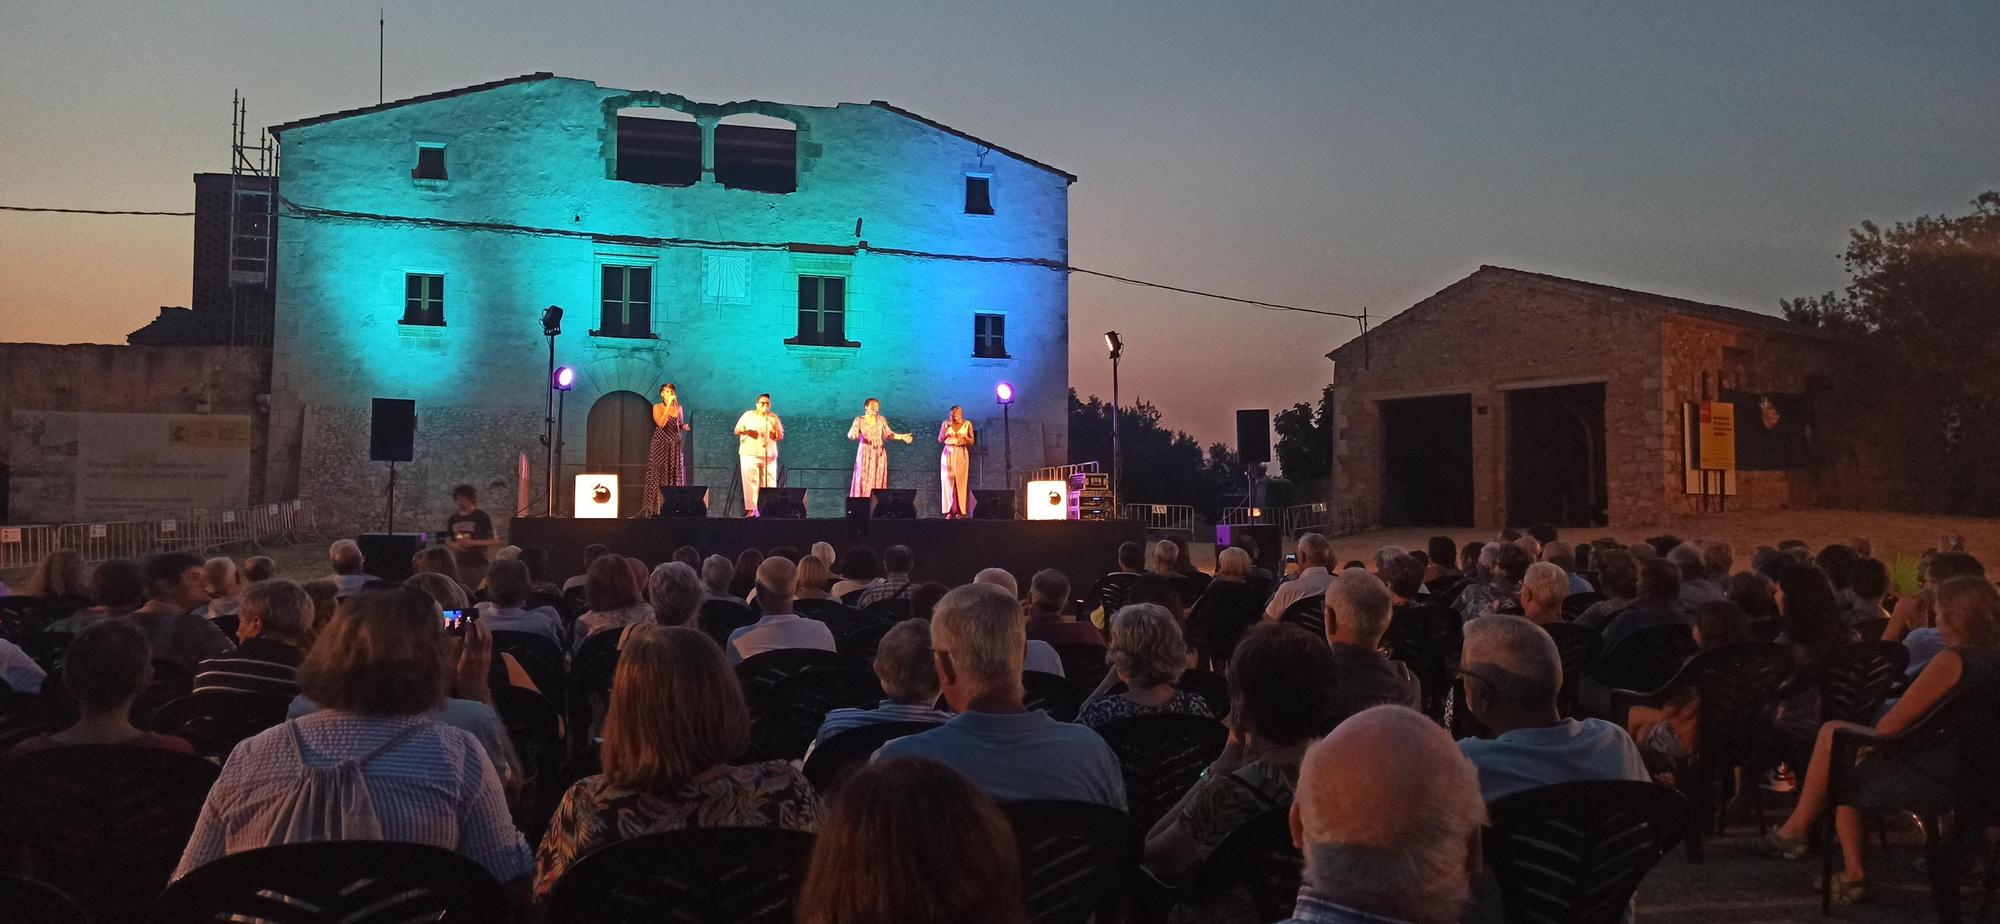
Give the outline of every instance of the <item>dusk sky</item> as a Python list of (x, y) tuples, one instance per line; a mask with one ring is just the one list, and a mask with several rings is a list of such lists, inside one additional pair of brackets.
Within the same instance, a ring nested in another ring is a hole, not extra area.
[[(1493, 4), (1076, 2), (604, 3), (394, 1), (388, 5), (386, 92), (391, 100), (541, 70), (621, 88), (672, 91), (706, 102), (758, 98), (817, 105), (882, 99), (1079, 175), (1069, 197), (1074, 265), (1261, 300), (1388, 316), (1489, 262), (1774, 313), (1780, 299), (1842, 286), (1838, 254), (1854, 224), (1965, 210), (1971, 197), (2000, 183), (2000, 3), (1497, 3)], [(173, 210), (192, 208), (191, 173), (227, 170), (230, 91), (240, 87), (259, 126), (376, 102), (376, 2), (10, 3), (0, 38), (0, 205)], [(1170, 426), (1233, 443), (1232, 409), (1312, 401), (1331, 374), (1324, 354), (1356, 333), (1350, 321), (1294, 315), (1072, 276), (1070, 380), (1081, 393), (1110, 393), (1102, 330), (1123, 332), (1122, 395), (1159, 404)], [(0, 213), (0, 341), (119, 342), (163, 306), (188, 304), (192, 219)], [(1587, 351), (1591, 331), (1549, 330)]]

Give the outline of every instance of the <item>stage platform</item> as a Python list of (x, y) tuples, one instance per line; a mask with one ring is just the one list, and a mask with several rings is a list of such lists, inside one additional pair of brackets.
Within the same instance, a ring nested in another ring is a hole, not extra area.
[(540, 546), (550, 553), (550, 579), (560, 581), (581, 571), (583, 547), (600, 542), (616, 551), (655, 564), (667, 560), (678, 546), (691, 545), (704, 555), (719, 554), (733, 558), (746, 547), (764, 551), (787, 545), (806, 553), (814, 541), (826, 541), (842, 553), (853, 546), (866, 545), (878, 552), (893, 544), (907, 545), (916, 553), (915, 579), (955, 584), (968, 582), (983, 567), (1003, 567), (1015, 576), (1024, 595), (1034, 572), (1046, 567), (1060, 568), (1077, 586), (1086, 586), (1104, 573), (1116, 570), (1116, 548), (1125, 541), (1145, 542), (1148, 532), (1139, 521), (903, 520), (869, 520), (861, 530), (845, 519), (663, 518), (589, 519), (518, 517), (512, 520), (508, 540), (519, 547)]

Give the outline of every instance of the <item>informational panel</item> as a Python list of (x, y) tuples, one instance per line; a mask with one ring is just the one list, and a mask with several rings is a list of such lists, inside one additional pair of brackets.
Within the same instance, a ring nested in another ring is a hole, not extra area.
[(1736, 467), (1734, 406), (1728, 402), (1704, 401), (1699, 406), (1699, 469), (1711, 471), (1733, 471)]
[(13, 473), (11, 492), (13, 521), (49, 523), (155, 518), (200, 509), (217, 509), (244, 504), (248, 493), (252, 434), (249, 416), (91, 413), (51, 411), (15, 411), (7, 438)]

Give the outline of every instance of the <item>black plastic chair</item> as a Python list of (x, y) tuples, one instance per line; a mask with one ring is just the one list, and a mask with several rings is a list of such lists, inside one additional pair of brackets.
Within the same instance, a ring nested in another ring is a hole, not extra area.
[(1507, 921), (1606, 924), (1621, 921), (1640, 882), (1681, 836), (1689, 818), (1686, 800), (1672, 788), (1648, 782), (1597, 780), (1543, 786), (1507, 796), (1489, 804), (1490, 829), (1484, 843), (1486, 860), (1500, 885)]
[[(1691, 693), (1699, 694), (1696, 740), (1688, 757), (1675, 763), (1675, 780), (1691, 804), (1694, 822), (1685, 828), (1689, 862), (1703, 862), (1703, 838), (1712, 823), (1719, 834), (1725, 813), (1715, 811), (1717, 790), (1730, 784), (1732, 768), (1759, 768), (1764, 760), (1757, 740), (1760, 713), (1772, 702), (1791, 668), (1790, 649), (1776, 643), (1743, 642), (1710, 649), (1694, 656), (1664, 684), (1649, 692), (1613, 691), (1611, 716), (1616, 725), (1627, 728), (1630, 707), (1644, 705), (1657, 708)], [(1764, 831), (1761, 786), (1746, 787), (1760, 835)]]
[(1062, 722), (1073, 722), (1081, 703), (1081, 698), (1065, 678), (1054, 674), (1040, 671), (1027, 670), (1023, 672), (1024, 705), (1030, 710), (1040, 709), (1047, 711), (1050, 717)]
[(1097, 803), (1066, 801), (1025, 801), (1001, 804), (1001, 811), (1007, 816), (1017, 842), (1029, 916), (1032, 924), (1083, 924), (1094, 917), (1100, 921), (1117, 920), (1117, 911), (1136, 869), (1141, 832), (1126, 813)]
[(565, 724), (572, 752), (589, 740), (596, 722), (608, 710), (609, 700), (618, 661), (618, 652), (614, 649), (587, 660), (577, 660), (569, 675), (567, 693), (569, 721)]
[(19, 647), (47, 673), (55, 674), (60, 672), (62, 659), (67, 647), (75, 637), (72, 633), (37, 630), (27, 632), (14, 640)]
[(1259, 920), (1274, 921), (1290, 917), (1302, 883), (1303, 856), (1293, 842), (1289, 821), (1289, 807), (1274, 808), (1250, 819), (1228, 834), (1214, 849), (1177, 897), (1182, 905), (1205, 906), (1234, 889), (1244, 889), (1255, 904)]
[(831, 629), (834, 623), (851, 614), (858, 614), (859, 611), (834, 598), (799, 598), (794, 601), (794, 612), (798, 615), (819, 620), (828, 624)]
[(1602, 648), (1602, 635), (1595, 629), (1570, 623), (1553, 623), (1542, 626), (1557, 645), (1564, 680), (1557, 702), (1562, 715), (1568, 717), (1574, 712), (1577, 687), (1580, 679), (1596, 662)]
[(1887, 617), (1875, 617), (1858, 621), (1854, 627), (1860, 641), (1881, 641), (1889, 621)]
[(131, 714), (137, 716), (150, 716), (167, 703), (189, 695), (193, 689), (194, 672), (178, 662), (153, 657), (152, 662), (153, 677), (148, 687), (140, 693), (131, 708)]
[(556, 883), (549, 900), (550, 921), (601, 924), (672, 921), (693, 924), (791, 924), (794, 902), (803, 883), (813, 841), (811, 834), (774, 828), (705, 828), (650, 834), (614, 843), (580, 858)]
[(0, 909), (5, 909), (5, 919), (12, 924), (90, 924), (90, 917), (83, 907), (55, 886), (9, 873), (0, 873)]
[(1228, 728), (1215, 719), (1185, 714), (1160, 714), (1129, 717), (1095, 727), (1118, 758), (1125, 786), (1129, 816), (1143, 832), (1148, 829), (1200, 779), (1200, 775), (1222, 751), (1228, 739)]
[(1675, 623), (1652, 626), (1634, 631), (1603, 649), (1594, 667), (1587, 673), (1577, 689), (1577, 709), (1587, 715), (1608, 716), (1612, 710), (1610, 695), (1612, 689), (1651, 690), (1665, 684), (1697, 649), (1688, 625)]
[(836, 631), (836, 649), (840, 654), (861, 663), (870, 663), (874, 659), (882, 639), (895, 623), (885, 620), (875, 620), (864, 616), (856, 620), (853, 628), (843, 634)]
[(824, 669), (853, 670), (866, 671), (868, 666), (835, 652), (816, 649), (786, 648), (763, 652), (746, 659), (736, 665), (735, 672), (746, 696), (752, 696), (767, 692), (787, 677), (809, 670)]
[(1300, 598), (1286, 607), (1280, 615), (1280, 621), (1301, 626), (1322, 637), (1325, 635), (1325, 600), (1323, 593)]
[(547, 608), (555, 611), (566, 630), (584, 610), (579, 600), (573, 600), (563, 595), (544, 592), (531, 592), (522, 606), (526, 609)]
[(151, 918), (152, 924), (205, 924), (216, 921), (256, 921), (274, 924), (345, 922), (356, 924), (390, 924), (410, 921), (501, 922), (509, 920), (509, 906), (500, 886), (480, 864), (456, 852), (426, 845), (388, 841), (334, 841), (273, 846), (231, 854), (197, 868), (161, 893)]
[(821, 667), (786, 676), (748, 700), (752, 718), (752, 733), (748, 761), (798, 759), (805, 755), (827, 713), (837, 708), (870, 708), (879, 704), (884, 696), (879, 680), (872, 671)]
[[(1919, 721), (1895, 735), (1875, 735), (1859, 729), (1839, 728), (1833, 733), (1828, 766), (1828, 815), (1855, 799), (1858, 750), (1869, 747), (1875, 753), (1859, 760), (1933, 761), (1946, 768), (1943, 783), (1947, 791), (1941, 804), (1901, 806), (1921, 814), (1925, 836), (1925, 865), (1937, 918), (1941, 923), (1960, 920), (1960, 872), (1966, 851), (1984, 843), (1984, 830), (2000, 821), (2000, 793), (1996, 793), (1991, 781), (2000, 776), (2000, 737), (1993, 733), (2000, 725), (2000, 682), (1983, 686), (1955, 689)], [(1830, 885), (1836, 851), (1832, 823), (1818, 825), (1822, 867), (1822, 915), (1831, 913)], [(1985, 894), (1990, 905), (1997, 877), (1989, 857)], [(1954, 817), (1949, 838), (1944, 836), (1938, 822), (1947, 811)], [(1903, 773), (1924, 772), (1912, 766)]]
[(1455, 673), (1462, 646), (1463, 618), (1456, 610), (1432, 603), (1403, 607), (1394, 612), (1383, 640), (1392, 658), (1405, 664), (1419, 680), (1422, 711), (1434, 721), (1444, 724), (1449, 703), (1457, 680)]
[(846, 774), (865, 764), (880, 747), (891, 740), (924, 732), (936, 728), (936, 724), (921, 722), (882, 722), (855, 727), (833, 735), (812, 748), (804, 763), (802, 771), (816, 791), (824, 795), (830, 794)]
[(563, 750), (563, 727), (561, 710), (547, 697), (535, 691), (513, 686), (501, 686), (492, 689), (493, 705), (511, 739), (531, 782), (541, 779), (544, 772), (559, 764)]
[[(525, 631), (501, 630), (492, 632), (495, 661), (499, 661), (498, 654), (510, 654), (527, 674), (542, 694), (559, 702), (565, 687), (564, 665), (565, 661), (563, 649), (547, 636)], [(607, 630), (615, 639), (618, 632)]]
[(1843, 721), (1873, 726), (1882, 704), (1903, 681), (1909, 658), (1909, 650), (1900, 642), (1882, 641), (1878, 640), (1852, 643), (1838, 648), (1820, 663), (1820, 717), (1822, 722)]
[(1571, 593), (1564, 601), (1562, 608), (1564, 618), (1572, 621), (1576, 619), (1591, 606), (1607, 598), (1602, 594), (1595, 592)]
[(730, 599), (711, 598), (702, 602), (697, 621), (701, 630), (726, 649), (731, 635), (735, 630), (754, 624), (759, 617), (756, 612), (746, 605)]
[(166, 885), (188, 842), (209, 789), (218, 773), (216, 766), (197, 757), (144, 746), (78, 745), (46, 749), (0, 762), (0, 855), (21, 858), (21, 870), (66, 892), (84, 906), (95, 921), (120, 921), (135, 918)]
[(1246, 582), (1215, 581), (1189, 605), (1187, 633), (1189, 644), (1215, 662), (1223, 662), (1232, 657), (1235, 648), (1242, 635), (1261, 620), (1265, 600), (1264, 589), (1260, 585)]
[(907, 596), (901, 596), (876, 601), (859, 609), (863, 616), (891, 622), (899, 622), (911, 617), (911, 602)]
[(195, 692), (166, 704), (155, 711), (145, 725), (149, 730), (186, 739), (193, 745), (198, 756), (225, 759), (238, 742), (284, 722), (292, 698), (280, 695), (232, 690), (210, 689)]
[(1061, 661), (1065, 677), (1081, 696), (1087, 696), (1094, 691), (1109, 670), (1106, 660), (1106, 646), (1082, 642), (1051, 643), (1052, 647)]

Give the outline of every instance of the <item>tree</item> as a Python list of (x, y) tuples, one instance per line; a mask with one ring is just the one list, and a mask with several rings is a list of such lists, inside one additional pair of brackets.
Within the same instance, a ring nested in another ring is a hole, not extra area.
[(1331, 403), (1332, 390), (1330, 385), (1323, 392), (1317, 408), (1302, 402), (1273, 416), (1273, 425), (1278, 437), (1275, 454), (1284, 477), (1293, 481), (1331, 476), (1332, 470), (1332, 429), (1333, 415)]
[[(1161, 412), (1148, 402), (1140, 401), (1118, 409), (1124, 475), (1119, 491), (1121, 502), (1189, 505), (1210, 518), (1219, 512), (1221, 494), (1243, 482), (1242, 464), (1224, 443), (1210, 444), (1205, 455), (1199, 442), (1185, 432), (1170, 430), (1161, 424)], [(1111, 406), (1096, 396), (1081, 401), (1073, 388), (1069, 393), (1069, 449), (1071, 462), (1098, 461), (1107, 472), (1111, 465)]]
[(1993, 424), (2000, 409), (2000, 278), (2000, 192), (1987, 192), (1974, 199), (1970, 215), (1925, 216), (1884, 229), (1868, 221), (1852, 232), (1842, 258), (1851, 281), (1843, 292), (1781, 302), (1785, 315), (1796, 322), (1865, 339), (1873, 349), (1867, 363), (1854, 371), (1848, 382), (1874, 402), (1867, 415), (1871, 429), (1903, 431), (1890, 436), (1926, 468), (1925, 486), (1941, 492), (1927, 504), (1949, 512), (1984, 515), (2000, 514), (2000, 478), (1993, 477), (1993, 460), (2000, 457), (2000, 427)]

